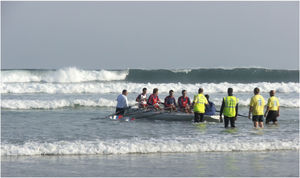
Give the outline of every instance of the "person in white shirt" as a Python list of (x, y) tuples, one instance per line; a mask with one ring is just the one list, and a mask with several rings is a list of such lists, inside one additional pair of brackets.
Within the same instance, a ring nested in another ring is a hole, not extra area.
[(147, 106), (147, 88), (143, 88), (142, 93), (137, 96), (136, 100), (139, 104), (139, 108), (146, 108)]
[(125, 111), (125, 109), (129, 108), (128, 105), (128, 101), (127, 97), (128, 93), (127, 90), (124, 89), (122, 92), (122, 94), (120, 94), (117, 98), (116, 114), (121, 115), (119, 114), (123, 115)]

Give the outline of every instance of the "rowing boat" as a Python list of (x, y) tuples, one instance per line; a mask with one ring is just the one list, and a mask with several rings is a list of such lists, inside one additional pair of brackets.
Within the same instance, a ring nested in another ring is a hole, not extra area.
[[(141, 119), (157, 120), (176, 121), (193, 121), (194, 119), (194, 114), (192, 113), (186, 113), (178, 111), (178, 112), (173, 111), (173, 112), (162, 110), (157, 110), (159, 111), (154, 110), (134, 109), (130, 109), (123, 115), (122, 116), (118, 115), (111, 115), (109, 118), (114, 120), (124, 118), (131, 120), (134, 119), (140, 120)], [(220, 122), (219, 116), (217, 115), (204, 115), (204, 121), (209, 122)]]

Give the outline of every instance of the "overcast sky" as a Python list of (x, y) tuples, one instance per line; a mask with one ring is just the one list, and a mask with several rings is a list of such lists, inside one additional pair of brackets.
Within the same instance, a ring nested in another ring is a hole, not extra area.
[(298, 69), (299, 63), (299, 9), (298, 2), (5, 2), (1, 1), (2, 23), (2, 69), (41, 68), (52, 69), (71, 66), (87, 69), (91, 69), (158, 68), (168, 68), (251, 67), (255, 66), (260, 67), (282, 69)]

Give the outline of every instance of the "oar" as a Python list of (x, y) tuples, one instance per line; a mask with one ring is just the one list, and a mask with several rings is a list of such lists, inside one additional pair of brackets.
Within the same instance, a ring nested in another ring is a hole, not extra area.
[[(248, 118), (248, 116), (239, 114), (236, 115), (238, 116)], [(215, 110), (217, 111), (215, 112), (221, 112), (219, 111)]]

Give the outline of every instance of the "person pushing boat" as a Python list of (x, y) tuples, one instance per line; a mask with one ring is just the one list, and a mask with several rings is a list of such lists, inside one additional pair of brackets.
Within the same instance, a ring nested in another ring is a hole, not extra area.
[(204, 89), (200, 88), (199, 87), (198, 94), (194, 96), (193, 104), (192, 105), (194, 109), (194, 122), (202, 122), (204, 121), (205, 105), (209, 104), (208, 103), (207, 99), (206, 98), (203, 94), (203, 90)]
[(165, 96), (164, 104), (165, 108), (163, 109), (167, 110), (172, 111), (177, 111), (176, 105), (176, 101), (174, 97), (174, 92), (175, 91), (171, 90), (170, 89), (169, 94), (166, 98)]
[(249, 112), (248, 116), (249, 120), (252, 112), (252, 120), (255, 128), (258, 128), (258, 125), (261, 128), (263, 128), (263, 119), (264, 111), (265, 101), (263, 97), (259, 94), (260, 92), (259, 88), (255, 88), (254, 91), (254, 96), (251, 98)]
[(278, 118), (280, 114), (279, 113), (279, 107), (280, 107), (278, 98), (276, 97), (275, 96), (275, 92), (276, 91), (272, 90), (270, 92), (270, 98), (268, 100), (266, 112), (265, 111), (264, 117), (266, 117), (266, 124), (269, 124), (269, 122), (273, 121), (273, 124), (277, 125), (277, 116)]
[(147, 101), (148, 106), (149, 106), (156, 109), (161, 110), (160, 106), (158, 105), (161, 103), (159, 98), (158, 95), (158, 88), (154, 88), (153, 90), (153, 94), (150, 95), (148, 99), (148, 103)]
[(186, 90), (182, 90), (182, 97), (181, 95), (178, 99), (178, 105), (181, 112), (190, 113), (192, 113), (191, 109), (190, 105), (191, 106), (190, 98), (187, 95), (187, 94)]
[(237, 118), (238, 112), (238, 104), (239, 100), (237, 97), (233, 96), (233, 90), (232, 88), (228, 88), (227, 92), (228, 94), (228, 96), (223, 98), (223, 99), (220, 111), (220, 120), (222, 120), (222, 113), (224, 116), (224, 127), (228, 129), (229, 121), (230, 123), (231, 128), (235, 128), (235, 122)]
[(147, 106), (147, 88), (143, 88), (142, 91), (142, 93), (137, 96), (136, 100), (138, 103), (138, 107), (141, 108), (147, 108), (148, 104)]

